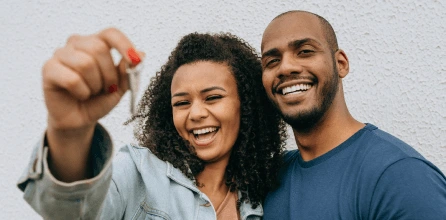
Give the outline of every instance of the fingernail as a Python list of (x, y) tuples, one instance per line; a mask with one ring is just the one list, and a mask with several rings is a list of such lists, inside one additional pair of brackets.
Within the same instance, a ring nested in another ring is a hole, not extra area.
[(137, 53), (134, 48), (130, 48), (129, 50), (128, 48), (127, 54), (129, 58), (130, 58), (133, 65), (136, 65), (141, 62), (141, 59)]
[(112, 93), (117, 91), (118, 89), (117, 85), (115, 84), (111, 85), (108, 89), (109, 93)]

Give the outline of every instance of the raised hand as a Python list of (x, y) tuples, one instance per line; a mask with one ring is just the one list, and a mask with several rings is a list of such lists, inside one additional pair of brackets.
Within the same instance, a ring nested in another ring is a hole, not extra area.
[[(65, 46), (55, 51), (54, 55), (45, 64), (43, 68), (43, 87), (45, 100), (48, 111), (48, 123), (47, 136), (50, 156), (48, 160), (51, 169), (56, 178), (65, 181), (73, 181), (89, 177), (88, 157), (94, 128), (98, 120), (110, 112), (118, 103), (128, 88), (128, 80), (124, 65), (137, 65), (141, 59), (142, 54), (135, 51), (131, 42), (123, 33), (116, 29), (109, 28), (92, 35), (84, 36), (74, 35), (69, 38)], [(116, 49), (123, 57), (119, 65), (115, 66), (111, 53), (112, 48)]]

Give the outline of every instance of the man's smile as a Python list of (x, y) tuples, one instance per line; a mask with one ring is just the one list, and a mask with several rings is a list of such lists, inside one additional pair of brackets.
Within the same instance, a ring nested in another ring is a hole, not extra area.
[(310, 84), (295, 84), (295, 85), (284, 87), (286, 88), (280, 89), (282, 90), (277, 92), (282, 93), (282, 95), (286, 95), (292, 93), (301, 93), (306, 91), (312, 87), (312, 85)]

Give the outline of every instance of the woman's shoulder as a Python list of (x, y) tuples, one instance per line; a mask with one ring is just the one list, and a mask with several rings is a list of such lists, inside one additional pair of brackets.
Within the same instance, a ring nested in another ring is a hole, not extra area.
[(113, 170), (112, 179), (117, 188), (123, 191), (128, 192), (138, 189), (142, 189), (148, 186), (154, 185), (158, 185), (167, 181), (168, 179), (166, 175), (168, 168), (167, 162), (161, 160), (152, 153), (148, 148), (133, 144), (129, 144), (120, 148), (113, 159)]
[[(127, 144), (119, 149), (113, 161), (113, 169), (119, 172), (127, 173), (133, 171), (137, 171), (137, 173), (143, 173), (149, 170), (160, 169), (165, 170), (167, 166), (166, 162), (160, 159), (149, 150), (151, 149), (135, 144)], [(128, 176), (128, 174), (125, 175)]]

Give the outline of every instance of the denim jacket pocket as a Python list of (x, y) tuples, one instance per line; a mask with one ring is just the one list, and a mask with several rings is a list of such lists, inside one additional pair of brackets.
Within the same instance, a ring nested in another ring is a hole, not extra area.
[(148, 205), (144, 200), (140, 205), (137, 211), (132, 219), (135, 220), (171, 220), (170, 216), (166, 213), (160, 210), (155, 209), (152, 207), (148, 206)]

